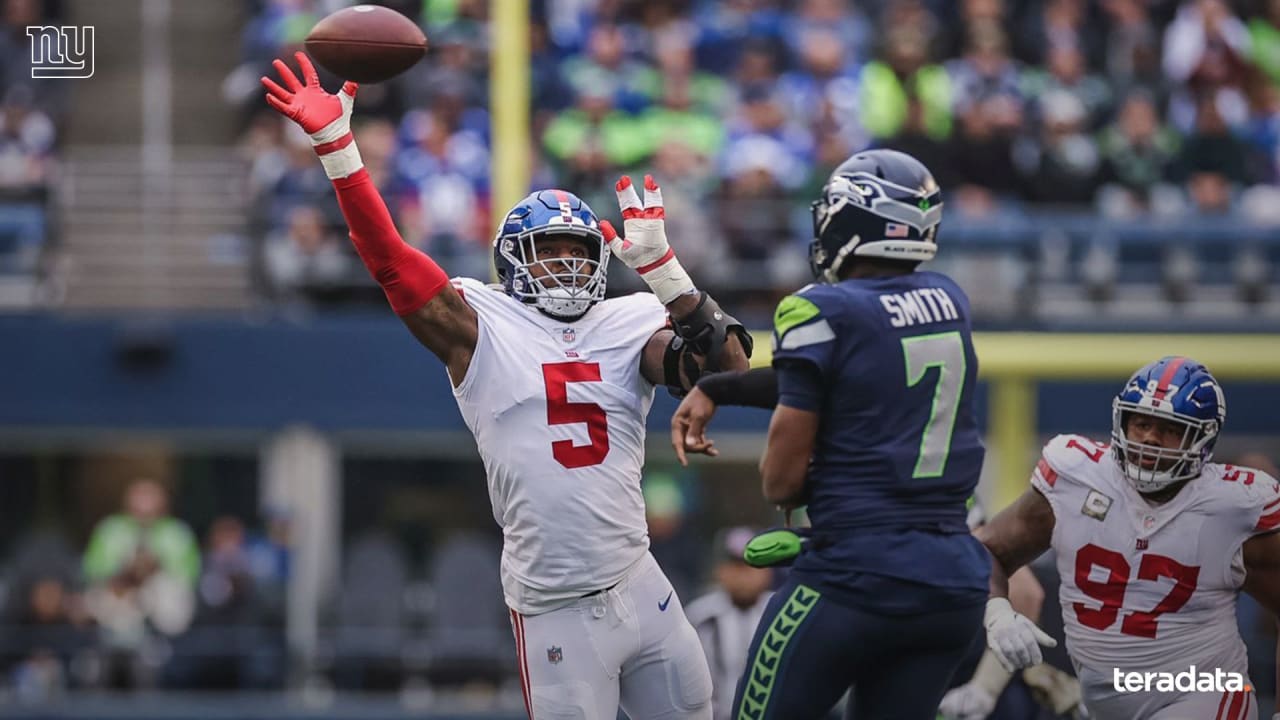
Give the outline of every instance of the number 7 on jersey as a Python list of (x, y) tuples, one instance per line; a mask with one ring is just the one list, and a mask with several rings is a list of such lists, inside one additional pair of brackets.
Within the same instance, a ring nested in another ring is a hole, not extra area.
[(922, 381), (930, 368), (939, 368), (930, 415), (923, 430), (919, 451), (912, 478), (930, 478), (943, 476), (950, 449), (953, 431), (966, 371), (966, 356), (961, 334), (957, 331), (902, 338), (901, 342), (905, 359), (907, 388), (913, 387)]

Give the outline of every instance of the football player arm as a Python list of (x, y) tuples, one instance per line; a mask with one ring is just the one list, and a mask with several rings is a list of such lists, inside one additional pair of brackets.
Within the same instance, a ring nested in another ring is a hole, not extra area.
[(679, 463), (687, 466), (687, 453), (702, 453), (713, 457), (718, 454), (713, 442), (706, 435), (706, 430), (719, 405), (736, 405), (772, 409), (778, 403), (777, 374), (771, 366), (741, 371), (729, 371), (705, 374), (682, 400), (671, 420), (671, 441)]
[(1242, 550), (1246, 575), (1243, 589), (1273, 614), (1280, 616), (1280, 533), (1270, 532), (1252, 537), (1244, 542)]
[(768, 502), (786, 508), (792, 508), (805, 504), (805, 482), (810, 458), (816, 441), (820, 417), (817, 412), (778, 405), (772, 416), (768, 432), (766, 447), (759, 464), (762, 480), (763, 495)]
[(367, 172), (362, 169), (350, 176), (333, 181), (343, 215), (349, 227), (351, 241), (370, 274), (382, 288), (391, 306), (415, 337), (445, 363), (453, 385), (459, 385), (466, 374), (478, 338), (478, 320), (475, 312), (449, 282), (444, 272), (429, 256), (404, 242), (397, 231), (386, 207)]
[(984, 615), (988, 647), (1004, 669), (1009, 672), (1039, 664), (1043, 658), (1040, 646), (1054, 647), (1058, 642), (1045, 633), (1031, 620), (1013, 608), (1010, 602), (1009, 576), (1050, 547), (1055, 518), (1048, 500), (1034, 487), (1029, 489), (1011, 505), (974, 533), (992, 554), (992, 574), (990, 584), (990, 596)]
[(334, 95), (321, 88), (317, 73), (304, 52), (294, 54), (304, 79), (300, 80), (281, 59), (273, 63), (283, 85), (263, 76), (267, 103), (306, 132), (335, 190), (357, 254), (383, 290), (392, 307), (418, 339), (445, 363), (455, 386), (462, 382), (478, 337), (478, 318), (451, 286), (445, 273), (430, 257), (403, 242), (382, 199), (364, 167), (349, 124), (358, 85), (349, 81)]
[(722, 311), (709, 294), (697, 292), (678, 296), (666, 304), (674, 329), (665, 328), (656, 332), (647, 343), (641, 357), (641, 374), (654, 385), (667, 385), (675, 394), (682, 395), (691, 389), (706, 369), (736, 371), (748, 369), (750, 337), (740, 323)]
[(776, 359), (775, 363), (780, 398), (770, 421), (765, 452), (760, 462), (764, 497), (770, 502), (785, 507), (795, 507), (805, 503), (805, 480), (820, 426), (823, 389), (821, 370), (811, 362), (797, 359)]
[(1050, 548), (1055, 520), (1052, 509), (1047, 499), (1036, 488), (1029, 488), (1012, 504), (994, 517), (990, 522), (977, 529), (974, 533), (992, 555), (991, 596), (1009, 598), (1009, 577), (1020, 568)]

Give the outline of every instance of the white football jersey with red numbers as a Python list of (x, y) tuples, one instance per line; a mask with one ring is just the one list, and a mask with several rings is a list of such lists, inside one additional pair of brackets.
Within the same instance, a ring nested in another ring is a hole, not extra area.
[(1052, 538), (1061, 580), (1059, 591), (1068, 650), (1077, 664), (1110, 675), (1115, 667), (1124, 672), (1180, 672), (1194, 665), (1200, 670), (1247, 673), (1247, 654), (1237, 628), (1236, 599), (1244, 579), (1242, 544), (1255, 534), (1280, 529), (1280, 484), (1260, 470), (1208, 463), (1200, 477), (1189, 482), (1174, 498), (1161, 505), (1150, 504), (1134, 489), (1114, 460), (1110, 447), (1080, 436), (1064, 435), (1050, 440), (1032, 477), (1032, 485), (1050, 501), (1056, 520)]
[(655, 389), (640, 373), (641, 353), (647, 342), (666, 322), (666, 311), (653, 294), (642, 293), (601, 301), (575, 322), (556, 320), (492, 287), (471, 279), (451, 281), (478, 315), (478, 342), (465, 378), (454, 391), (462, 416), (475, 437), (486, 470), (494, 517), (503, 530), (502, 583), (507, 604), (522, 615), (544, 613), (583, 595), (612, 586), (647, 553), (648, 539), (641, 485), (646, 421)]

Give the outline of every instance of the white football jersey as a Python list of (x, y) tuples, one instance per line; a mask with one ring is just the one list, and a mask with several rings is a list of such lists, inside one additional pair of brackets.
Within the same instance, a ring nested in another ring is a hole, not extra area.
[(1188, 483), (1174, 498), (1161, 505), (1150, 504), (1132, 487), (1113, 458), (1110, 447), (1076, 435), (1063, 435), (1048, 442), (1031, 482), (1049, 501), (1056, 519), (1052, 542), (1061, 579), (1059, 592), (1068, 649), (1076, 663), (1096, 671), (1186, 671), (1193, 664), (1200, 670), (1247, 673), (1247, 655), (1237, 627), (1236, 600), (1245, 576), (1241, 545), (1255, 534), (1280, 529), (1280, 484), (1260, 470), (1207, 463), (1201, 476)]
[(477, 315), (479, 328), (476, 348), (464, 381), (453, 390), (462, 416), (475, 437), (486, 470), (494, 516), (504, 533), (501, 573), (506, 604), (526, 616), (546, 612), (583, 595), (612, 586), (647, 553), (648, 539), (641, 485), (646, 421), (655, 388), (640, 373), (641, 353), (647, 342), (666, 323), (666, 311), (653, 294), (642, 293), (601, 301), (574, 323), (554, 319), (492, 287), (471, 279), (452, 280)]

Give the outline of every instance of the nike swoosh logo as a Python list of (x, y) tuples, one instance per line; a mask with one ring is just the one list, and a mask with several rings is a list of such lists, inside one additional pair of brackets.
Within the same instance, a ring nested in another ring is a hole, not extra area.
[(668, 606), (673, 595), (673, 591), (668, 594), (665, 600), (659, 602), (658, 605), (660, 611), (664, 613)]

